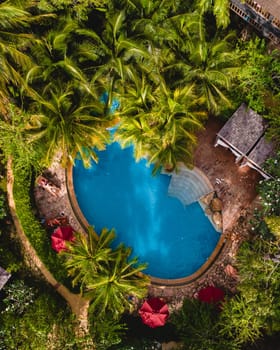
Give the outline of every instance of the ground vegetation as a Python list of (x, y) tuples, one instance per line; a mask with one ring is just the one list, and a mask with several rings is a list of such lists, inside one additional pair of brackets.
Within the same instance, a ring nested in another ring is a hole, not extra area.
[[(85, 165), (98, 160), (92, 147), (103, 150), (109, 140), (108, 126), (119, 124), (116, 137), (124, 147), (134, 144), (136, 159), (145, 156), (155, 167), (155, 173), (162, 168), (174, 169), (179, 160), (191, 167), (197, 131), (202, 129), (207, 118), (222, 117), (226, 111), (233, 111), (242, 100), (268, 119), (268, 136), (279, 145), (279, 54), (276, 50), (268, 54), (265, 42), (257, 38), (244, 43), (238, 40), (236, 34), (226, 28), (230, 20), (228, 1), (151, 1), (147, 0), (117, 1), (112, 0), (32, 2), (25, 0), (1, 2), (0, 64), (2, 72), (0, 82), (0, 145), (2, 157), (0, 219), (4, 224), (0, 234), (0, 263), (11, 272), (23, 272), (20, 264), (22, 257), (11, 241), (12, 228), (4, 199), (4, 173), (6, 162), (13, 157), (13, 170), (15, 178), (14, 196), (18, 215), (27, 236), (40, 257), (61, 282), (75, 284), (84, 296), (91, 299), (88, 334), (78, 340), (74, 336), (74, 321), (68, 307), (47, 289), (41, 290), (33, 280), (28, 285), (24, 274), (7, 286), (1, 305), (1, 346), (13, 349), (48, 348), (55, 344), (56, 349), (95, 347), (99, 349), (106, 349), (125, 340), (125, 327), (119, 316), (133, 308), (131, 296), (145, 297), (148, 280), (140, 274), (144, 267), (129, 259), (131, 251), (122, 246), (113, 251), (108, 247), (113, 233), (104, 233), (101, 240), (95, 240), (90, 232), (87, 239), (78, 234), (76, 242), (61, 258), (51, 252), (46, 234), (36, 216), (30, 194), (35, 177), (52, 162), (54, 155), (60, 150), (62, 165), (73, 162), (78, 151)], [(279, 197), (279, 154), (266, 164), (274, 178), (259, 184), (259, 193), (262, 199), (262, 207), (258, 210), (250, 233), (251, 239), (241, 246), (236, 264), (240, 277), (237, 294), (229, 297), (219, 310), (188, 300), (172, 321), (177, 330), (176, 335), (186, 349), (241, 349), (265, 335), (271, 335), (279, 331)], [(111, 109), (114, 99), (120, 103), (113, 115)], [(19, 297), (21, 290), (27, 299)]]

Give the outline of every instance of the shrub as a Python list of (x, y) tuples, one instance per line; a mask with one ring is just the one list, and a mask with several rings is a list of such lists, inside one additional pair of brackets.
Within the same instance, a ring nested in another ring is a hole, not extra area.
[(184, 349), (195, 350), (234, 350), (239, 349), (239, 346), (233, 341), (227, 337), (227, 334), (221, 335), (220, 331), (221, 325), (219, 321), (219, 311), (216, 306), (206, 303), (201, 302), (195, 299), (185, 299), (182, 307), (179, 311), (175, 312), (171, 315), (171, 322), (176, 326), (180, 339), (184, 345)]
[(254, 341), (263, 334), (261, 332), (271, 333), (280, 329), (280, 304), (279, 300), (280, 294), (280, 264), (279, 245), (277, 241), (263, 239), (257, 236), (253, 241), (243, 243), (239, 251), (237, 258), (237, 265), (240, 277), (238, 288), (240, 292), (240, 297), (236, 297), (232, 300), (230, 305), (225, 304), (224, 317), (228, 313), (227, 327), (232, 327), (232, 336), (240, 342)]
[(23, 314), (26, 309), (34, 302), (34, 298), (36, 294), (35, 289), (26, 285), (22, 280), (15, 280), (10, 283), (6, 284), (3, 290), (5, 295), (3, 302), (5, 307), (2, 313), (13, 313), (19, 315)]
[(29, 303), (19, 315), (15, 309), (0, 314), (0, 322), (1, 326), (0, 337), (0, 350), (39, 350), (46, 350), (50, 349), (63, 350), (72, 350), (85, 349), (79, 340), (75, 338), (74, 328), (75, 323), (70, 310), (62, 298), (53, 292), (46, 286), (41, 284), (41, 288), (38, 289), (38, 293), (31, 303)]

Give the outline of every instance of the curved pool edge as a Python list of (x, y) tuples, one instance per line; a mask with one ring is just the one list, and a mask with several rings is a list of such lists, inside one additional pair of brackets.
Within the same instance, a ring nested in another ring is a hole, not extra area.
[(162, 279), (150, 276), (152, 284), (156, 286), (164, 286), (175, 287), (184, 286), (193, 282), (197, 280), (205, 274), (217, 259), (221, 253), (227, 241), (226, 237), (222, 234), (221, 234), (220, 238), (215, 248), (210, 256), (207, 260), (197, 271), (190, 275), (189, 276), (177, 279)]
[(81, 227), (82, 227), (85, 232), (87, 232), (89, 227), (91, 226), (86, 219), (83, 214), (80, 208), (76, 197), (75, 194), (73, 182), (73, 164), (69, 163), (65, 171), (65, 182), (68, 196), (70, 204), (72, 208), (74, 214)]
[[(215, 248), (209, 257), (201, 267), (197, 271), (192, 274), (182, 278), (176, 279), (164, 279), (155, 277), (148, 275), (150, 277), (152, 285), (159, 286), (177, 287), (186, 285), (191, 283), (197, 280), (205, 274), (217, 259), (221, 253), (226, 244), (227, 240), (225, 235), (221, 231), (220, 237), (217, 244)], [(66, 187), (70, 204), (72, 208), (74, 214), (77, 220), (81, 226), (84, 230), (86, 232), (91, 225), (87, 221), (80, 208), (75, 194), (73, 182), (73, 164), (68, 164), (68, 165), (65, 171)], [(195, 170), (201, 174), (205, 180), (206, 179), (213, 189), (213, 187), (206, 175), (199, 169), (195, 166)], [(170, 175), (172, 176), (172, 172)]]

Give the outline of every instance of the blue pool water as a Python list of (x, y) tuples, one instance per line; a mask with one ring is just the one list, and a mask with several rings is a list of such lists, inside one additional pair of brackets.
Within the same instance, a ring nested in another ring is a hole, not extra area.
[(217, 244), (220, 234), (216, 231), (204, 213), (198, 202), (185, 207), (178, 199), (168, 196), (167, 192), (171, 176), (161, 174), (153, 177), (150, 168), (144, 159), (137, 163), (134, 161), (132, 147), (122, 150), (117, 142), (108, 146), (106, 151), (98, 152), (99, 162), (88, 169), (84, 168), (81, 161), (77, 161), (76, 165), (73, 169), (73, 177), (74, 189), (79, 206), (88, 222), (95, 227), (98, 234), (103, 227), (115, 228), (117, 236), (116, 243), (122, 243), (133, 248), (133, 256), (139, 256), (139, 261), (148, 263), (148, 267), (144, 272), (154, 277), (166, 279), (173, 279), (182, 278), (192, 274), (203, 265)]

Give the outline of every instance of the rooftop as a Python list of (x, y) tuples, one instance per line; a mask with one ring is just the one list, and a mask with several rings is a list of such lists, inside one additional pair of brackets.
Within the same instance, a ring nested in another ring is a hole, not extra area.
[(228, 120), (217, 134), (216, 142), (215, 146), (220, 145), (231, 150), (236, 157), (236, 162), (242, 161), (240, 165), (241, 167), (247, 165), (260, 172), (264, 178), (272, 177), (264, 171), (263, 166), (265, 160), (274, 154), (274, 146), (272, 142), (267, 141), (265, 137), (266, 123), (262, 117), (243, 103), (233, 114), (229, 120)]
[(231, 117), (217, 134), (218, 138), (219, 138), (226, 143), (242, 156), (248, 155), (256, 143), (259, 139), (264, 133), (266, 126), (264, 121), (262, 117), (252, 110), (250, 109), (243, 103), (233, 114)]
[(11, 276), (8, 272), (1, 267), (0, 268), (0, 290), (2, 289), (7, 282)]
[(247, 156), (245, 156), (241, 164), (241, 166), (243, 166), (247, 165), (257, 170), (261, 169), (260, 170), (265, 173), (263, 174), (265, 177), (270, 177), (269, 174), (266, 174), (263, 169), (262, 167), (267, 158), (269, 158), (274, 152), (274, 144), (266, 140), (265, 136), (262, 136), (256, 145)]

